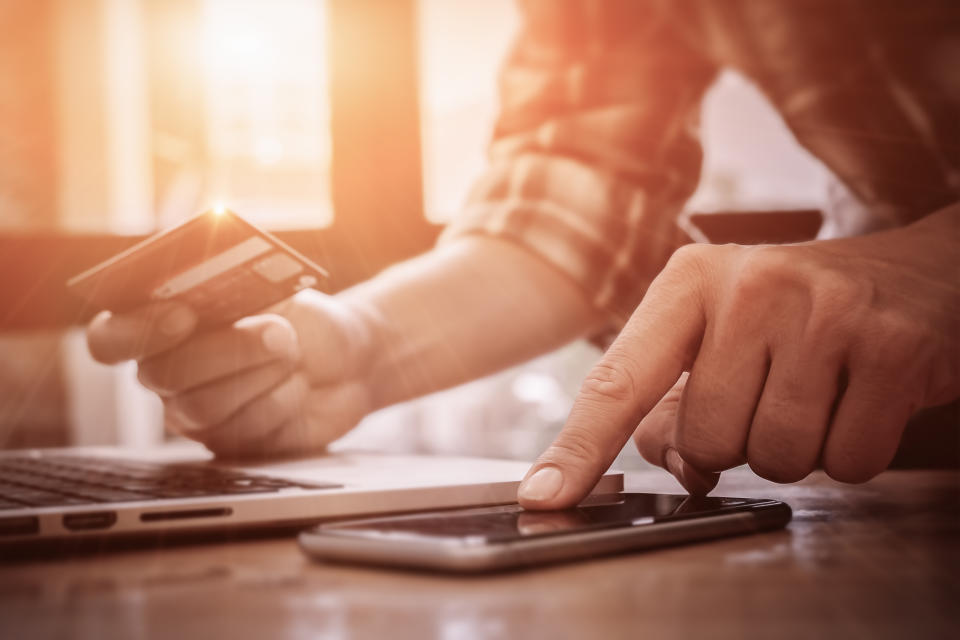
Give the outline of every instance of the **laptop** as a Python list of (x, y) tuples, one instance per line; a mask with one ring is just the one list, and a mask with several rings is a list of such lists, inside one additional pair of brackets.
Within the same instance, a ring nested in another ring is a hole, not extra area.
[[(291, 529), (322, 521), (352, 516), (513, 503), (520, 480), (529, 468), (529, 462), (464, 457), (399, 455), (343, 450), (316, 457), (241, 465), (218, 463), (201, 446), (190, 444), (135, 452), (114, 447), (96, 447), (0, 451), (0, 549), (38, 541), (240, 531), (271, 528)], [(617, 493), (623, 490), (622, 473), (608, 473), (597, 486), (596, 493)]]
[[(292, 527), (340, 517), (512, 503), (529, 463), (470, 458), (399, 456), (336, 450), (322, 457), (240, 466), (218, 463), (200, 445), (187, 446), (133, 453), (114, 448), (60, 449), (0, 452), (0, 547), (21, 542), (215, 531), (231, 532), (246, 528)], [(158, 301), (177, 299), (193, 307), (204, 326), (219, 326), (258, 312), (304, 288), (315, 287), (327, 278), (324, 270), (279, 240), (230, 211), (220, 207), (148, 239), (69, 280), (68, 288), (92, 308), (120, 312)], [(622, 489), (622, 475), (605, 477), (596, 490), (612, 494)]]

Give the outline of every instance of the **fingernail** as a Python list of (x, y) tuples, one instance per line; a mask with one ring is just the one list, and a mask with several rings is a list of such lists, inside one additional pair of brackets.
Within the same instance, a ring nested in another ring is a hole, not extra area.
[(547, 466), (540, 469), (522, 483), (518, 492), (518, 497), (524, 500), (535, 501), (543, 501), (551, 499), (559, 493), (563, 483), (563, 476), (559, 469), (551, 466)]
[(172, 337), (179, 336), (186, 333), (193, 328), (195, 321), (195, 315), (189, 307), (181, 306), (177, 306), (162, 317), (159, 326), (160, 330), (165, 334)]
[(287, 355), (292, 353), (294, 349), (294, 344), (292, 339), (290, 330), (285, 327), (274, 324), (269, 326), (262, 332), (261, 337), (262, 343), (268, 352), (280, 355)]
[(677, 478), (677, 480), (683, 483), (683, 469), (684, 463), (677, 450), (673, 448), (668, 448), (665, 453), (664, 460), (665, 465), (668, 471)]

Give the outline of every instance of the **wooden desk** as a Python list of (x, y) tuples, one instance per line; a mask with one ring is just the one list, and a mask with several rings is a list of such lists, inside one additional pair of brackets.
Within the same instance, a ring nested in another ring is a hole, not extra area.
[[(796, 486), (775, 486), (738, 471), (726, 474), (717, 494), (776, 497), (792, 504), (796, 515), (788, 530), (503, 575), (467, 578), (321, 565), (308, 561), (289, 538), (130, 551), (0, 566), (0, 637), (11, 639), (53, 637), (88, 638), (271, 638), (296, 637), (407, 638), (544, 638), (727, 637), (954, 638), (960, 629), (960, 472), (892, 471), (863, 486), (840, 486), (818, 473)], [(643, 472), (627, 477), (632, 490), (676, 490), (676, 485), (661, 472)]]

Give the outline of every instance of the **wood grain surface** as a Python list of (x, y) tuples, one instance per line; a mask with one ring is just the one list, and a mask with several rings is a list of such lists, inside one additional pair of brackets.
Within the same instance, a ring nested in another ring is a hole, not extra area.
[[(794, 507), (794, 522), (780, 531), (497, 575), (462, 577), (319, 564), (304, 558), (290, 537), (146, 548), (7, 562), (0, 566), (0, 637), (7, 638), (540, 638), (753, 638), (955, 638), (960, 626), (960, 471), (893, 471), (859, 487), (839, 485), (818, 472), (797, 485), (773, 486), (739, 469), (726, 474), (716, 494), (779, 498)], [(651, 471), (628, 475), (629, 490), (676, 491), (678, 487), (665, 474)]]

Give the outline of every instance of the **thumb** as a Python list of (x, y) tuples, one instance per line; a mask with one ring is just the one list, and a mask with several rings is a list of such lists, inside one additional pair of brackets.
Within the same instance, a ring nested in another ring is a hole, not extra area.
[(303, 366), (312, 384), (324, 384), (335, 383), (354, 378), (366, 367), (373, 354), (372, 341), (367, 322), (335, 296), (329, 296), (312, 290), (301, 292), (284, 303), (274, 308), (274, 312), (285, 317), (296, 331), (304, 357)]

